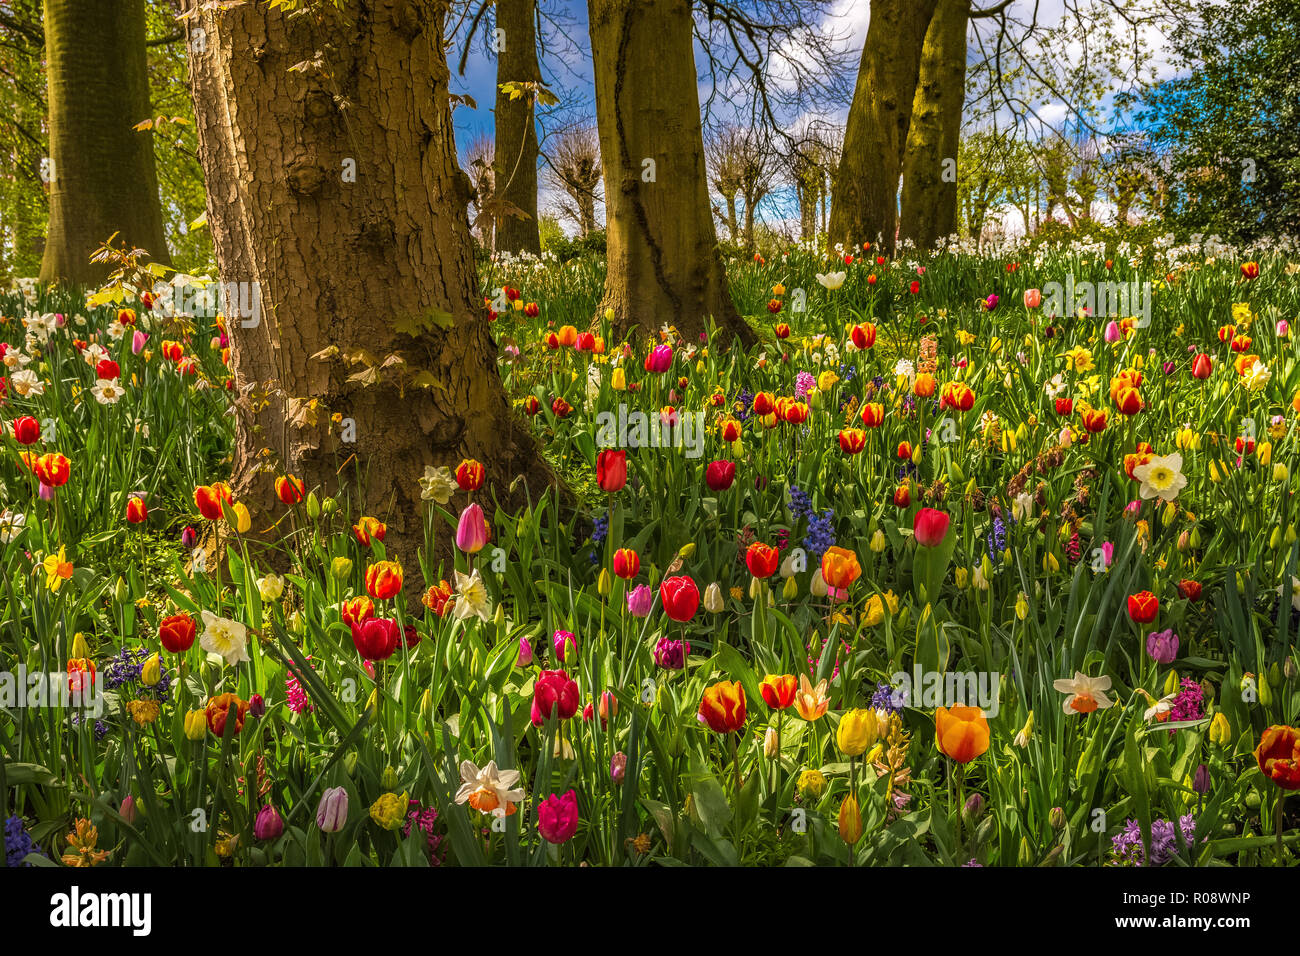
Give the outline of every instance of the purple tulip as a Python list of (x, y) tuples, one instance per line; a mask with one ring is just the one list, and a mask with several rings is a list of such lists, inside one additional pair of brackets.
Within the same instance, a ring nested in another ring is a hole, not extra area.
[(282, 834), (284, 829), (284, 820), (274, 806), (268, 804), (263, 806), (256, 816), (254, 827), (254, 836), (261, 841), (274, 840)]
[(1177, 656), (1180, 642), (1178, 637), (1171, 628), (1161, 632), (1153, 632), (1148, 635), (1146, 646), (1148, 655), (1157, 663), (1163, 665), (1170, 664)]
[(317, 825), (324, 832), (330, 833), (339, 832), (347, 822), (349, 805), (348, 794), (345, 788), (339, 786), (325, 790), (319, 803), (316, 817)]
[(653, 592), (648, 585), (641, 584), (629, 592), (626, 599), (628, 612), (638, 618), (644, 618), (649, 614), (654, 598)]
[(533, 649), (531, 643), (526, 636), (521, 636), (519, 640), (518, 649), (518, 658), (517, 662), (519, 666), (527, 666), (531, 664), (533, 660)]

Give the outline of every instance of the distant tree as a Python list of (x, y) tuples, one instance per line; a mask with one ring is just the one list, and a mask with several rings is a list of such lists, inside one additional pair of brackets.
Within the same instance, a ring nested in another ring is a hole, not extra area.
[(566, 130), (558, 135), (546, 155), (546, 177), (549, 185), (562, 195), (556, 204), (560, 214), (576, 224), (580, 237), (586, 237), (598, 228), (596, 209), (602, 198), (601, 191), (602, 170), (598, 134), (593, 126), (580, 126)]
[(1174, 32), (1171, 43), (1178, 75), (1159, 84), (1144, 98), (1138, 118), (1161, 161), (1154, 199), (1171, 223), (1189, 232), (1216, 233), (1226, 238), (1250, 240), (1263, 235), (1300, 235), (1300, 5), (1291, 0), (1246, 0), (1226, 6), (1203, 0), (1199, 4), (1200, 20)]

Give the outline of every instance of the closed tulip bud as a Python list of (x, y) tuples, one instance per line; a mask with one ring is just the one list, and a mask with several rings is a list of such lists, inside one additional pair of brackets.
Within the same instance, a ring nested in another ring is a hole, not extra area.
[(128, 824), (134, 825), (137, 814), (137, 808), (135, 798), (128, 793), (122, 800), (118, 813)]
[(1197, 769), (1193, 777), (1192, 788), (1195, 792), (1202, 795), (1209, 792), (1211, 783), (1210, 778), (1209, 771), (1205, 764), (1200, 764)]
[(602, 570), (598, 578), (598, 591), (600, 595), (607, 596), (610, 594), (612, 585), (611, 576), (607, 568)]
[(1273, 481), (1281, 483), (1286, 481), (1289, 477), (1289, 473), (1286, 465), (1280, 462), (1273, 465), (1272, 474)]
[(345, 773), (350, 777), (355, 776), (359, 758), (358, 753), (354, 750), (348, 752), (344, 758), (343, 763)]
[(963, 590), (968, 586), (969, 573), (967, 569), (962, 567), (954, 568), (954, 580), (956, 585), (959, 590)]
[(1296, 540), (1297, 534), (1294, 524), (1288, 524), (1284, 538), (1285, 543), (1290, 544)]
[(321, 509), (320, 503), (314, 491), (308, 494), (305, 503), (305, 509), (309, 517), (313, 520), (317, 519), (320, 515)]
[(114, 599), (120, 603), (126, 603), (130, 598), (131, 594), (130, 589), (125, 580), (120, 575), (115, 584), (114, 591)]
[(1269, 540), (1269, 547), (1274, 550), (1280, 547), (1282, 535), (1282, 528), (1279, 526), (1275, 526), (1271, 533)]
[(962, 810), (963, 821), (969, 826), (974, 824), (982, 814), (986, 804), (986, 801), (982, 794), (977, 792), (970, 795), (967, 799)]
[(161, 679), (161, 664), (159, 654), (155, 653), (146, 659), (141, 669), (141, 675), (140, 680), (146, 686), (152, 687), (158, 684)]
[(89, 647), (82, 632), (76, 632), (73, 639), (69, 655), (70, 659), (89, 659), (92, 655)]
[(825, 792), (827, 785), (826, 777), (817, 769), (804, 769), (797, 780), (797, 789), (801, 797), (807, 800), (815, 800), (820, 798)]
[(881, 529), (877, 529), (872, 535), (869, 546), (872, 552), (876, 553), (880, 553), (884, 551), (887, 545), (886, 537)]
[(775, 760), (779, 755), (778, 736), (774, 727), (768, 727), (764, 736), (764, 755), (766, 759)]
[(843, 802), (839, 811), (838, 822), (839, 836), (850, 846), (854, 845), (861, 838), (863, 831), (863, 825), (858, 802), (856, 795), (849, 795)]
[(1268, 672), (1268, 681), (1272, 687), (1277, 688), (1281, 686), (1283, 679), (1282, 669), (1276, 661), (1270, 665)]
[(251, 529), (251, 516), (248, 508), (243, 503), (234, 503), (231, 508), (232, 514), (235, 520), (230, 522), (237, 532), (241, 534), (246, 533)]
[(1064, 830), (1067, 824), (1067, 819), (1064, 810), (1058, 806), (1052, 808), (1049, 813), (1049, 822), (1054, 830), (1059, 831)]
[(433, 711), (433, 705), (431, 689), (426, 689), (421, 698), (418, 710), (419, 716), (427, 722), (432, 719)]
[(1022, 591), (1017, 597), (1014, 608), (1016, 617), (1022, 622), (1026, 619), (1028, 612), (1028, 603), (1025, 595)]
[(208, 732), (205, 710), (200, 709), (189, 711), (184, 717), (184, 733), (187, 739), (193, 741), (203, 740)]
[(322, 502), (321, 508), (323, 514), (328, 515), (332, 514), (337, 508), (337, 503), (335, 499), (331, 497), (326, 497)]
[(395, 791), (399, 782), (396, 770), (391, 765), (386, 767), (382, 773), (380, 781), (382, 787), (386, 790)]
[(828, 589), (819, 567), (813, 574), (810, 589), (812, 596), (820, 598), (828, 595)]
[(719, 613), (724, 610), (725, 604), (720, 585), (716, 582), (712, 582), (706, 589), (703, 602), (705, 609), (711, 613)]
[(684, 561), (689, 560), (694, 556), (696, 549), (696, 544), (693, 542), (688, 542), (679, 550), (678, 554)]
[(345, 580), (350, 574), (353, 567), (353, 563), (351, 559), (344, 556), (337, 556), (331, 562), (330, 569), (332, 577), (337, 581)]
[(797, 597), (798, 593), (798, 586), (794, 577), (790, 577), (785, 580), (782, 591), (783, 600), (790, 601)]
[(348, 793), (345, 788), (339, 786), (325, 790), (318, 805), (316, 817), (317, 825), (322, 832), (335, 833), (342, 830), (347, 821), (349, 805)]
[(370, 695), (364, 709), (365, 713), (369, 715), (370, 719), (373, 720), (377, 717), (379, 708), (379, 702), (378, 687)]
[(1300, 673), (1300, 669), (1297, 668), (1294, 657), (1288, 655), (1283, 664), (1283, 674), (1286, 680), (1294, 680)]
[(1208, 736), (1212, 744), (1219, 747), (1227, 746), (1231, 737), (1231, 727), (1225, 715), (1221, 712), (1216, 712), (1210, 723)]
[(1179, 688), (1179, 679), (1176, 670), (1171, 669), (1166, 678), (1164, 686), (1164, 693), (1166, 696), (1176, 693)]
[(1034, 858), (1033, 850), (1027, 838), (1022, 836), (1018, 849), (1017, 866), (1026, 867), (1032, 865)]
[(1268, 441), (1258, 444), (1256, 452), (1260, 466), (1267, 466), (1271, 463), (1272, 443)]
[(1177, 550), (1184, 553), (1188, 548), (1190, 544), (1190, 533), (1184, 529), (1178, 536), (1176, 544)]

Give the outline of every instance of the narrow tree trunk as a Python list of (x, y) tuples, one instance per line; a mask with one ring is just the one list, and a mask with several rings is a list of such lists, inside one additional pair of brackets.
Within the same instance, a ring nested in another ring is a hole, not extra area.
[(39, 279), (86, 285), (101, 281), (108, 268), (88, 262), (91, 253), (114, 233), (129, 247), (144, 248), (156, 262), (170, 262), (165, 243), (151, 133), (132, 129), (150, 115), (147, 68), (144, 0), (44, 0), (44, 22), (48, 83), (51, 190), (48, 233)]
[(969, 19), (969, 0), (940, 0), (926, 34), (913, 105), (903, 169), (900, 224), (900, 238), (911, 240), (918, 248), (930, 248), (954, 231), (957, 207), (957, 181), (956, 169), (965, 91), (967, 30)]
[(879, 241), (887, 253), (892, 253), (895, 242), (899, 177), (906, 144), (923, 43), (937, 0), (872, 0), (869, 23), (854, 94), (847, 121), (840, 163), (834, 179), (828, 240), (832, 245)]
[[(438, 0), (348, 0), (316, 21), (250, 2), (219, 13), (207, 7), (191, 25), (205, 31), (203, 48), (191, 44), (191, 80), (212, 232), (222, 282), (252, 282), (261, 293), (261, 315), (229, 322), (236, 395), (236, 443), (232, 481), (234, 494), (254, 511), (254, 526), (283, 511), (272, 490), (275, 474), (291, 472), (322, 494), (347, 493), (355, 514), (370, 513), (389, 523), (385, 544), (413, 574), (422, 533), (419, 479), (427, 465), (454, 465), (467, 456), (485, 463), (489, 484), (503, 503), (520, 501), (510, 483), (523, 475), (535, 498), (551, 476), (526, 429), (514, 419), (496, 370), (496, 349), (477, 295), (467, 211), (470, 183), (457, 164), (442, 38), (446, 5)], [(324, 70), (292, 70), (321, 49), (322, 35), (331, 37)], [(441, 529), (435, 560), (449, 558), (448, 534)]]
[(535, 22), (535, 0), (495, 0), (496, 24), (505, 45), (498, 53), (494, 163), (497, 198), (517, 208), (526, 218), (508, 213), (502, 215), (494, 238), (497, 251), (540, 253), (538, 214), (538, 144), (535, 121), (535, 92), (527, 92), (513, 100), (501, 88), (501, 84), (513, 82), (541, 83), (541, 76), (537, 53)]
[(598, 124), (606, 194), (608, 267), (604, 297), (597, 314), (613, 309), (616, 335), (635, 330), (652, 333), (668, 322), (689, 339), (697, 339), (713, 320), (724, 339), (738, 334), (747, 345), (757, 338), (736, 312), (719, 252), (708, 193), (694, 59), (691, 3), (686, 0), (588, 0)]

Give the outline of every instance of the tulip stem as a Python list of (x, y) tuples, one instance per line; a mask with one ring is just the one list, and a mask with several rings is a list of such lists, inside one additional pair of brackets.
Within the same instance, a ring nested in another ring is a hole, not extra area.
[(739, 731), (735, 731), (730, 735), (731, 741), (731, 753), (733, 765), (736, 800), (738, 809), (741, 789), (741, 781), (737, 739), (739, 735)]
[(1282, 866), (1283, 846), (1283, 815), (1284, 803), (1287, 791), (1280, 788), (1275, 812), (1276, 816), (1275, 826), (1276, 842), (1276, 866)]

